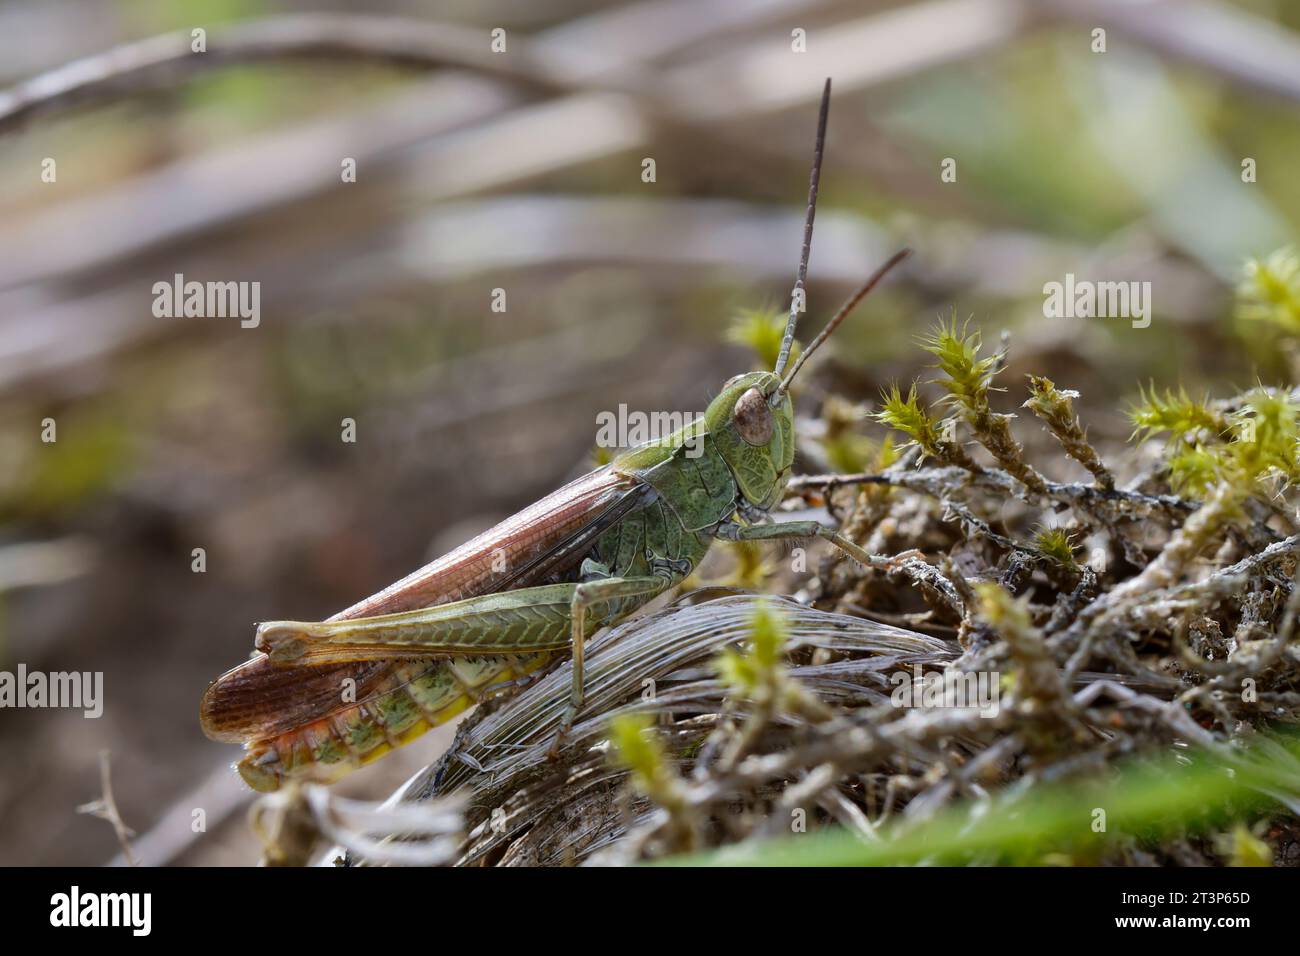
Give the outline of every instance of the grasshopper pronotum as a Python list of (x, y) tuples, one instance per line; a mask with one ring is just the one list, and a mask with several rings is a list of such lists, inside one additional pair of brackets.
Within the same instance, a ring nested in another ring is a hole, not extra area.
[(257, 627), (256, 656), (222, 675), (207, 690), (200, 705), (203, 730), (214, 739), (243, 743), (248, 751), (236, 769), (254, 790), (275, 790), (287, 779), (331, 780), (450, 719), (491, 688), (542, 666), (553, 651), (573, 650), (573, 690), (556, 746), (583, 704), (583, 640), (684, 580), (717, 539), (741, 541), (823, 537), (864, 565), (889, 565), (892, 560), (871, 555), (832, 529), (812, 521), (762, 523), (783, 496), (794, 458), (794, 420), (789, 385), (803, 364), (883, 276), (909, 254), (899, 251), (865, 282), (786, 372), (798, 315), (802, 309), (830, 96), (828, 79), (821, 101), (799, 268), (780, 352), (774, 369), (730, 378), (702, 416), (666, 438), (633, 448), (378, 593), (320, 623), (273, 621)]

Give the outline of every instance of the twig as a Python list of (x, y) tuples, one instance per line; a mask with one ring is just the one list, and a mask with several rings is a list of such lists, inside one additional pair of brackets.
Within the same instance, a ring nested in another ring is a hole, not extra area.
[(287, 15), (247, 21), (212, 31), (204, 52), (193, 52), (191, 31), (184, 30), (122, 45), (41, 74), (0, 93), (0, 134), (38, 114), (93, 100), (139, 93), (175, 81), (179, 74), (190, 75), (230, 65), (289, 59), (356, 59), (427, 68), (465, 68), (506, 78), (541, 92), (554, 93), (573, 88), (514, 40), (509, 55), (492, 54), (487, 31), (411, 18), (313, 13)]
[[(790, 481), (788, 489), (795, 492), (808, 488), (831, 488), (855, 484), (878, 484), (906, 488), (939, 497), (972, 484), (1002, 493), (1014, 492), (1016, 488), (1013, 477), (1001, 469), (985, 468), (973, 474), (957, 467), (920, 469), (910, 472), (861, 473), (840, 475), (797, 476)], [(1130, 505), (1145, 509), (1157, 509), (1177, 514), (1189, 514), (1199, 507), (1198, 503), (1173, 495), (1153, 494), (1121, 489), (1109, 489), (1081, 483), (1060, 483), (1047, 481), (1044, 496), (1063, 503), (1102, 502)]]
[(90, 815), (108, 821), (112, 826), (128, 866), (137, 866), (138, 863), (132, 851), (130, 840), (135, 834), (122, 820), (116, 804), (111, 781), (111, 756), (109, 750), (100, 750), (99, 755), (101, 794), (100, 799), (76, 807), (77, 813)]
[(1088, 26), (1101, 25), (1113, 27), (1154, 49), (1216, 73), (1246, 87), (1294, 101), (1300, 99), (1300, 41), (1281, 26), (1225, 4), (1182, 0), (1178, 2), (1132, 3), (1125, 0), (1050, 0), (1049, 6)]

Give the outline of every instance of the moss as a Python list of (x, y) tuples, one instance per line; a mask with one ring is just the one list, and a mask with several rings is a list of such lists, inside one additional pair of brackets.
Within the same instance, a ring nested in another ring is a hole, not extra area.
[[(753, 352), (755, 359), (755, 370), (770, 370), (775, 367), (788, 318), (787, 312), (773, 308), (740, 309), (726, 331), (726, 340), (734, 344), (745, 346)], [(796, 342), (792, 347), (789, 362), (794, 363), (801, 350)]]
[(1243, 274), (1236, 291), (1236, 317), (1243, 321), (1268, 323), (1289, 334), (1300, 334), (1300, 259), (1291, 247), (1275, 251), (1267, 257), (1248, 260), (1243, 269)]
[(1149, 439), (1168, 432), (1173, 439), (1192, 439), (1199, 435), (1211, 440), (1219, 438), (1228, 431), (1229, 425), (1223, 416), (1211, 408), (1207, 398), (1200, 401), (1192, 400), (1181, 387), (1176, 392), (1167, 388), (1162, 394), (1152, 384), (1148, 389), (1139, 388), (1139, 400), (1129, 409), (1128, 416), (1134, 428), (1131, 438)]

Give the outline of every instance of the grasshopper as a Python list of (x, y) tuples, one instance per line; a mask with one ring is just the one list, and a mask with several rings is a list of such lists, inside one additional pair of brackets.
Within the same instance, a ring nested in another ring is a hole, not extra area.
[(210, 684), (201, 703), (201, 725), (209, 738), (243, 743), (247, 751), (236, 770), (255, 791), (274, 791), (286, 780), (330, 781), (410, 740), (545, 664), (557, 651), (572, 651), (572, 689), (554, 747), (558, 747), (583, 704), (583, 640), (683, 581), (717, 540), (746, 541), (822, 537), (865, 566), (892, 566), (893, 559), (873, 556), (831, 528), (814, 521), (770, 522), (769, 513), (782, 499), (796, 453), (790, 384), (804, 363), (885, 274), (909, 254), (904, 249), (881, 266), (844, 305), (787, 371), (806, 278), (830, 98), (829, 79), (821, 100), (799, 268), (775, 369), (739, 375), (727, 381), (702, 416), (665, 438), (632, 448), (424, 567), (321, 623), (274, 621), (257, 626), (254, 656)]

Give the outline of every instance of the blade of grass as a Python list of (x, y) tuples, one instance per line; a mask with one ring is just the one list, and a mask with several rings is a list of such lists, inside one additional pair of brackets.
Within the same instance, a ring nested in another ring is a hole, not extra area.
[(669, 858), (659, 865), (700, 866), (875, 866), (982, 862), (1031, 863), (1061, 860), (1064, 853), (1074, 862), (1086, 862), (1123, 837), (1150, 837), (1218, 829), (1266, 807), (1277, 794), (1300, 792), (1300, 746), (1293, 739), (1284, 746), (1291, 763), (1244, 759), (1230, 767), (1207, 754), (1191, 753), (1163, 759), (1130, 762), (1113, 779), (1041, 785), (1018, 800), (955, 806), (920, 825), (885, 830), (879, 842), (865, 843), (847, 831), (835, 828), (779, 840), (745, 844), (713, 852)]

